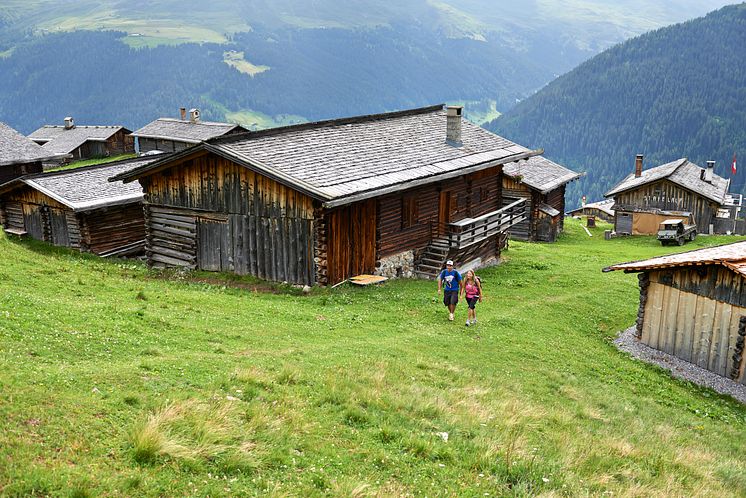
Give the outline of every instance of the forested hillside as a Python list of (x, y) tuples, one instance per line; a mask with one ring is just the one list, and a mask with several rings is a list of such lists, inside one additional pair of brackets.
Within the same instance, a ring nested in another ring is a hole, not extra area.
[[(638, 37), (606, 51), (553, 82), (490, 124), (488, 128), (526, 145), (545, 147), (548, 157), (589, 174), (569, 189), (568, 204), (576, 205), (584, 193), (594, 200), (633, 170), (635, 153), (644, 153), (647, 167), (685, 156), (702, 166), (709, 159), (717, 160), (716, 173), (730, 177), (730, 162), (735, 151), (746, 160), (746, 3), (723, 8), (703, 18), (661, 29)], [(746, 168), (742, 167), (732, 181), (731, 190), (745, 191)]]
[(0, 3), (0, 119), (27, 133), (46, 122), (60, 122), (65, 115), (73, 115), (79, 123), (120, 123), (136, 128), (161, 115), (174, 116), (179, 106), (199, 106), (207, 119), (226, 119), (260, 127), (368, 112), (379, 112), (445, 101), (467, 102), (467, 117), (480, 120), (505, 111), (555, 77), (612, 43), (721, 4), (724, 0), (667, 0), (653, 4), (640, 0), (625, 0), (612, 5), (599, 0), (565, 0), (551, 3), (477, 0), (348, 0), (217, 0), (205, 3), (199, 0), (76, 0), (6, 0)]

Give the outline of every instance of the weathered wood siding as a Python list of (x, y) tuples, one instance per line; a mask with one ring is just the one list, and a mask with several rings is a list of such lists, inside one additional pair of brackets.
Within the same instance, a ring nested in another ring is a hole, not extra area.
[(319, 254), (320, 266), (326, 268), (325, 282), (332, 285), (355, 275), (370, 274), (375, 271), (376, 257), (376, 199), (371, 199), (329, 211), (325, 215), (325, 225), (328, 232), (327, 239), (326, 254)]
[(95, 254), (101, 254), (145, 240), (145, 223), (142, 204), (138, 202), (123, 206), (115, 206), (91, 211), (80, 214), (82, 239), (79, 243), (87, 250)]
[(43, 167), (41, 162), (34, 162), (28, 163), (15, 164), (0, 166), (0, 184), (6, 183), (12, 180), (28, 174), (38, 173), (43, 171)]
[(158, 150), (166, 152), (178, 152), (194, 145), (190, 143), (182, 142), (171, 140), (166, 140), (147, 138), (140, 137), (138, 140), (140, 153), (151, 152), (149, 151)]
[[(566, 187), (562, 186), (545, 194), (543, 194), (508, 176), (503, 176), (502, 187), (503, 205), (508, 205), (512, 199), (527, 198), (529, 210), (529, 216), (527, 220), (514, 226), (510, 230), (511, 239), (530, 241), (554, 242), (559, 234), (564, 230), (565, 191)], [(549, 217), (540, 211), (541, 204), (547, 204), (560, 211), (560, 215), (555, 217)]]
[(746, 384), (744, 372), (743, 339), (739, 342), (739, 329), (741, 318), (746, 316), (746, 281), (742, 276), (721, 266), (712, 265), (648, 272), (649, 283), (641, 330), (641, 341), (649, 346), (666, 352), (723, 376), (734, 376), (738, 381)]
[[(377, 200), (376, 216), (378, 220), (377, 233), (377, 259), (406, 251), (425, 247), (439, 231), (438, 224), (451, 223), (471, 217), (477, 217), (500, 208), (502, 200), (501, 178), (502, 168), (497, 167), (443, 182), (429, 185), (382, 197)], [(409, 226), (405, 226), (402, 210), (405, 198), (414, 198), (417, 216), (414, 223)]]
[(269, 280), (308, 284), (313, 284), (315, 280), (313, 241), (314, 203), (311, 198), (255, 172), (217, 156), (202, 153), (186, 159), (168, 169), (140, 179), (146, 194), (147, 228), (148, 232), (146, 249), (151, 263), (156, 266), (178, 266), (250, 274)]
[(709, 230), (709, 226), (713, 221), (717, 213), (718, 204), (698, 194), (688, 191), (669, 181), (663, 180), (658, 182), (644, 185), (634, 190), (615, 195), (615, 210), (630, 212), (663, 210), (668, 211), (682, 211), (691, 212), (693, 220), (698, 225), (698, 231), (706, 234)]

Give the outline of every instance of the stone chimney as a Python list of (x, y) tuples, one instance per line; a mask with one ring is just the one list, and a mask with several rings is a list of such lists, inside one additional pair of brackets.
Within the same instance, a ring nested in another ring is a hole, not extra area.
[(189, 111), (189, 120), (191, 123), (195, 123), (199, 122), (200, 118), (200, 112), (198, 109), (194, 108)]
[(715, 165), (715, 161), (709, 160), (711, 161), (707, 161), (707, 167), (704, 174), (704, 181), (709, 182), (707, 183), (712, 183), (713, 179), (714, 169)]
[(187, 117), (187, 109), (184, 107), (182, 107), (178, 110), (180, 110), (180, 119), (183, 121), (185, 121)]
[(456, 146), (462, 146), (462, 122), (463, 106), (447, 106), (447, 127), (446, 142), (451, 145)]
[(635, 167), (635, 177), (637, 178), (641, 177), (643, 168), (643, 157), (645, 157), (641, 154), (637, 154), (636, 156)]
[(65, 117), (64, 122), (64, 128), (70, 130), (68, 129), (73, 129), (75, 126), (74, 121), (72, 117)]

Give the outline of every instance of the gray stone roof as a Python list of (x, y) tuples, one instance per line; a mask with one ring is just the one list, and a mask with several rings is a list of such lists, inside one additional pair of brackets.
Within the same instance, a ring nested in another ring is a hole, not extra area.
[(0, 166), (14, 164), (31, 163), (51, 159), (58, 156), (53, 153), (51, 153), (17, 131), (4, 123), (0, 122)]
[[(441, 105), (414, 110), (306, 124), (229, 136), (212, 140), (198, 147), (220, 155), (324, 201), (330, 207), (421, 184), (445, 179), (538, 154), (467, 121), (462, 122), (462, 147), (446, 144), (446, 113)], [(136, 178), (150, 170), (163, 169), (174, 159), (167, 159), (149, 167), (121, 176), (126, 179)], [(190, 153), (186, 151), (173, 157)]]
[(577, 173), (549, 160), (542, 156), (531, 157), (527, 162), (510, 163), (505, 165), (503, 169), (504, 174), (520, 181), (525, 184), (530, 188), (545, 194), (553, 190), (581, 177), (582, 173)]
[(227, 134), (237, 129), (244, 130), (241, 126), (236, 124), (215, 122), (199, 121), (195, 123), (187, 120), (181, 120), (169, 118), (159, 118), (134, 132), (133, 136), (137, 137), (170, 140), (194, 144)]
[(713, 174), (712, 184), (701, 179), (704, 169), (686, 159), (686, 157), (666, 164), (643, 171), (640, 177), (635, 177), (634, 173), (630, 174), (618, 184), (605, 194), (606, 198), (625, 191), (631, 190), (650, 183), (665, 179), (682, 187), (720, 204), (724, 204), (730, 181)]
[(139, 182), (126, 183), (120, 182), (108, 182), (109, 178), (131, 169), (141, 167), (155, 161), (159, 157), (147, 157), (109, 163), (62, 171), (29, 175), (12, 181), (0, 186), (0, 194), (24, 185), (26, 185), (41, 192), (75, 211), (86, 211), (112, 205), (128, 204), (142, 201), (143, 193)]
[(615, 212), (613, 208), (615, 202), (613, 198), (597, 202), (587, 203), (583, 206), (574, 210), (570, 211), (569, 214), (572, 214), (581, 212), (585, 209), (597, 209), (611, 216), (614, 216)]
[(85, 126), (75, 125), (73, 128), (67, 129), (63, 126), (49, 125), (45, 125), (32, 133), (29, 138), (42, 145), (44, 149), (56, 154), (69, 154), (88, 141), (105, 142), (114, 134), (123, 129), (128, 133), (130, 132), (121, 126)]

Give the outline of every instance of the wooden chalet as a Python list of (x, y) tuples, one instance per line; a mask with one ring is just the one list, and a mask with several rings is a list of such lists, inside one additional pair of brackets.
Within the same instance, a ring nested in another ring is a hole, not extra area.
[(613, 198), (597, 202), (587, 203), (581, 207), (568, 212), (569, 215), (574, 216), (578, 216), (593, 217), (610, 223), (614, 223), (614, 219), (615, 213), (613, 207), (615, 202)]
[(520, 198), (505, 206), (501, 185), (503, 164), (524, 160), (542, 152), (527, 149), (461, 119), (462, 108), (437, 106), (422, 109), (304, 124), (213, 139), (164, 159), (117, 176), (114, 180), (140, 181), (145, 192), (148, 260), (152, 266), (177, 266), (252, 275), (271, 280), (303, 284), (332, 285), (356, 275), (372, 273), (387, 276), (411, 276), (417, 271), (434, 276), (448, 257), (461, 266), (487, 264), (496, 260), (505, 241), (505, 230), (526, 218), (526, 201)]
[(68, 247), (105, 256), (142, 252), (145, 238), (145, 228), (142, 204), (142, 189), (138, 183), (108, 182), (109, 178), (130, 169), (140, 167), (152, 162), (156, 158), (141, 158), (63, 171), (28, 175), (0, 185), (0, 221), (6, 233), (29, 236), (59, 246)]
[(507, 199), (516, 198), (526, 199), (529, 212), (528, 219), (512, 227), (510, 231), (510, 237), (519, 240), (554, 242), (559, 234), (563, 231), (564, 223), (566, 184), (583, 176), (541, 156), (537, 156), (522, 162), (506, 164), (503, 169), (503, 178), (502, 182), (503, 194)]
[(0, 184), (5, 183), (21, 176), (42, 171), (44, 162), (57, 159), (62, 156), (51, 153), (6, 124), (0, 121)]
[(744, 341), (746, 337), (746, 241), (722, 246), (708, 248), (635, 262), (614, 265), (603, 271), (639, 272), (641, 298), (639, 306), (636, 335), (644, 344), (746, 385), (746, 357), (744, 353)]
[(134, 140), (131, 135), (131, 131), (121, 126), (80, 126), (75, 124), (73, 118), (67, 116), (64, 125), (45, 125), (32, 133), (29, 138), (51, 153), (62, 156), (67, 156), (65, 160), (79, 160), (120, 155), (134, 152)]
[(228, 123), (201, 121), (199, 110), (195, 109), (190, 110), (188, 120), (185, 108), (181, 108), (181, 119), (160, 118), (135, 131), (132, 135), (136, 141), (136, 148), (139, 155), (155, 151), (159, 151), (169, 153), (178, 152), (207, 140), (221, 136), (249, 131), (239, 125)]
[(709, 161), (706, 169), (700, 167), (684, 158), (643, 171), (643, 155), (637, 155), (635, 171), (604, 195), (608, 198), (614, 197), (615, 225), (616, 234), (657, 234), (659, 223), (667, 219), (691, 219), (697, 226), (698, 233), (713, 233), (713, 225), (718, 212), (725, 204), (729, 181), (714, 174), (714, 161)]

